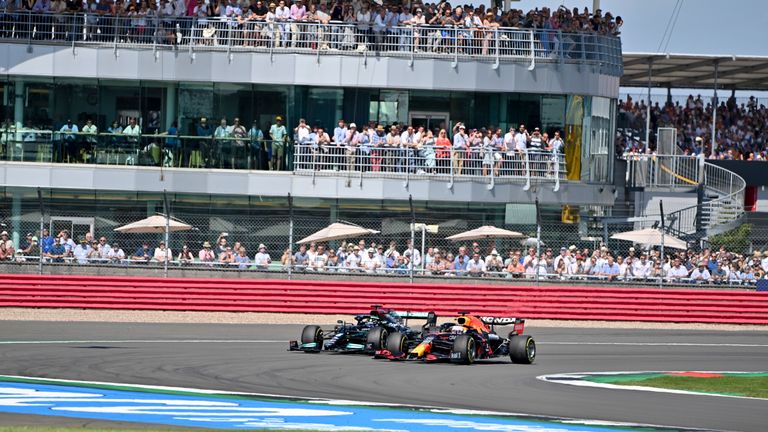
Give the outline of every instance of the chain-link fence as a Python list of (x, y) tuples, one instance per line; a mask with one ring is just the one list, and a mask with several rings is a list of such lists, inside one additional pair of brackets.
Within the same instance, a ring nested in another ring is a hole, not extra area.
[[(266, 203), (236, 199), (207, 203), (195, 197), (168, 197), (171, 221), (189, 225), (189, 229), (165, 233), (165, 216), (141, 233), (120, 232), (116, 229), (165, 211), (163, 194), (133, 200), (101, 198), (97, 200), (72, 194), (68, 199), (25, 196), (0, 206), (0, 219), (6, 232), (2, 271), (81, 274), (96, 271), (118, 274), (178, 274), (182, 270), (212, 276), (264, 277), (268, 272), (280, 277), (313, 274), (384, 276), (407, 278), (480, 277), (487, 280), (587, 283), (605, 281), (639, 284), (688, 283), (702, 259), (711, 273), (707, 281), (749, 286), (764, 276), (768, 261), (757, 260), (754, 251), (768, 248), (768, 234), (761, 240), (733, 232), (710, 240), (719, 249), (721, 245), (730, 256), (719, 254), (705, 255), (700, 243), (680, 256), (688, 268), (684, 278), (672, 278), (669, 272), (680, 252), (667, 247), (662, 261), (659, 248), (647, 248), (611, 238), (615, 233), (633, 230), (633, 223), (603, 214), (605, 209), (571, 209), (541, 205), (538, 228), (534, 210), (525, 214), (516, 207), (511, 215), (508, 208), (470, 205), (450, 207), (416, 202), (412, 213), (408, 202), (379, 203), (357, 202), (334, 202), (331, 206), (321, 200), (298, 199), (291, 207), (288, 199)], [(371, 235), (300, 245), (300, 240), (339, 220), (379, 232)], [(518, 232), (522, 236), (453, 242), (446, 237), (488, 225)], [(749, 233), (762, 233), (761, 221), (752, 221)], [(719, 276), (718, 265), (725, 265), (730, 275)], [(748, 267), (753, 273), (742, 278)]]

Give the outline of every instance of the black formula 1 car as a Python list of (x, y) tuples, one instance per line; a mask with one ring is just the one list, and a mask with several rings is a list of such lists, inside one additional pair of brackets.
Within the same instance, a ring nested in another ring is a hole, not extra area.
[[(387, 337), (386, 348), (376, 351), (375, 357), (396, 360), (448, 361), (461, 364), (473, 364), (476, 360), (499, 357), (508, 355), (513, 363), (532, 364), (536, 355), (536, 345), (533, 337), (523, 334), (525, 320), (517, 318), (479, 317), (471, 315), (467, 312), (460, 312), (455, 322), (447, 322), (438, 327), (433, 327), (420, 338), (408, 338), (397, 333), (392, 333)], [(495, 327), (501, 325), (515, 325), (506, 339), (495, 333)]]
[(426, 314), (405, 312), (401, 314), (390, 309), (386, 309), (379, 305), (372, 305), (370, 313), (355, 316), (355, 323), (348, 323), (340, 320), (333, 329), (325, 330), (316, 325), (305, 326), (302, 332), (301, 341), (289, 341), (289, 351), (320, 352), (321, 350), (354, 353), (365, 353), (372, 354), (378, 350), (383, 349), (390, 334), (398, 334), (407, 341), (416, 339), (422, 336), (423, 329), (413, 329), (407, 326), (407, 318), (427, 318), (427, 323), (424, 328), (434, 327), (437, 319), (435, 314), (431, 312)]

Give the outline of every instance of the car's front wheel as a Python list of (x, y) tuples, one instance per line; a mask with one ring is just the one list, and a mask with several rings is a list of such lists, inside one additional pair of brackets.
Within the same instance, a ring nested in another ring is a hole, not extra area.
[(476, 352), (476, 344), (474, 338), (466, 334), (462, 334), (457, 336), (453, 343), (451, 355), (451, 361), (455, 363), (464, 364), (468, 365), (474, 363)]
[(397, 332), (389, 335), (386, 342), (386, 349), (390, 351), (391, 355), (396, 357), (405, 354), (407, 346), (407, 339), (405, 335), (401, 333)]
[(381, 327), (376, 327), (369, 330), (367, 337), (367, 344), (375, 351), (380, 350), (386, 346), (388, 332), (385, 328)]
[(316, 350), (322, 350), (323, 346), (323, 331), (319, 326), (315, 325), (309, 325), (304, 327), (301, 337), (301, 344), (316, 343)]

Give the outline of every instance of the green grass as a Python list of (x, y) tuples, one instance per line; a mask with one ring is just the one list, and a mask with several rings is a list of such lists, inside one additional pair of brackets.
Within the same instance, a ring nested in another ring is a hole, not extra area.
[(662, 388), (697, 392), (729, 395), (744, 396), (768, 399), (768, 376), (730, 376), (706, 378), (700, 377), (669, 375), (644, 379), (614, 382), (613, 384)]

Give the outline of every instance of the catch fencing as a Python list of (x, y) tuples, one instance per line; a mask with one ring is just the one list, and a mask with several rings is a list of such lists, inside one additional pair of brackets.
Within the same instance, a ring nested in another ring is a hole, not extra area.
[[(95, 200), (86, 207), (73, 207), (65, 201), (33, 200), (23, 201), (13, 215), (7, 206), (0, 206), (0, 221), (9, 233), (16, 252), (0, 262), (0, 273), (73, 274), (183, 274), (254, 278), (272, 277), (291, 278), (300, 275), (328, 275), (339, 279), (372, 277), (396, 280), (480, 280), (497, 283), (520, 283), (549, 284), (566, 282), (573, 285), (612, 284), (630, 286), (687, 285), (702, 282), (662, 277), (662, 263), (649, 259), (642, 269), (626, 265), (621, 273), (610, 277), (600, 274), (591, 260), (594, 251), (606, 244), (616, 256), (627, 257), (632, 243), (609, 239), (614, 232), (630, 230), (632, 225), (594, 225), (593, 220), (565, 224), (551, 208), (541, 210), (540, 231), (535, 221), (511, 220), (507, 223), (491, 218), (481, 209), (434, 210), (416, 203), (412, 214), (408, 207), (375, 212), (364, 209), (318, 209), (314, 201), (298, 200), (291, 207), (281, 201), (269, 206), (234, 202), (226, 208), (168, 199), (173, 219), (189, 224), (193, 229), (169, 233), (167, 241), (162, 227), (153, 234), (122, 233), (114, 229), (164, 210), (161, 195), (156, 202)], [(370, 235), (306, 245), (309, 255), (322, 248), (328, 254), (325, 260), (295, 261), (302, 239), (336, 221), (348, 221), (380, 232)], [(520, 232), (523, 237), (454, 242), (445, 238), (484, 225), (496, 225)], [(735, 277), (718, 279), (702, 285), (722, 287), (754, 287), (758, 279), (744, 280)], [(65, 252), (48, 254), (52, 240), (41, 239), (40, 230), (48, 230), (57, 242), (66, 242)], [(583, 260), (559, 265), (561, 248), (568, 249), (571, 257), (581, 255)], [(470, 262), (476, 254), (486, 265), (478, 271)], [(256, 255), (263, 243), (270, 260), (259, 260)], [(379, 265), (367, 265), (370, 248)], [(26, 248), (33, 236), (37, 238), (34, 248)], [(345, 259), (351, 254), (357, 254), (359, 261)], [(521, 267), (509, 266), (516, 261), (522, 261)], [(167, 243), (169, 251), (162, 249), (160, 242)], [(537, 230), (542, 240), (537, 249)], [(414, 248), (406, 247), (413, 238)], [(543, 255), (542, 259), (524, 258)], [(41, 243), (45, 251), (41, 260)]]

